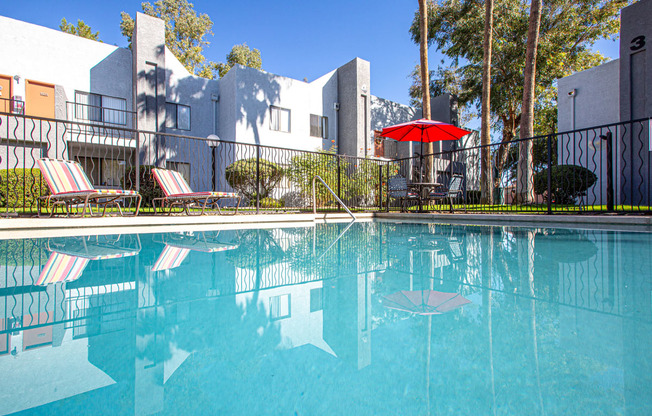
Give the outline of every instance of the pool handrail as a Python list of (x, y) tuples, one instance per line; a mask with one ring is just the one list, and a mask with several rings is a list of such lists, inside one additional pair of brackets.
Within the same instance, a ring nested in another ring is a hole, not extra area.
[(315, 215), (317, 214), (316, 209), (316, 181), (318, 178), (321, 182), (334, 197), (337, 201), (346, 211), (353, 219), (355, 222), (356, 218), (352, 213), (346, 205), (334, 192), (325, 182), (319, 175), (314, 175), (312, 182), (312, 190), (313, 212)]

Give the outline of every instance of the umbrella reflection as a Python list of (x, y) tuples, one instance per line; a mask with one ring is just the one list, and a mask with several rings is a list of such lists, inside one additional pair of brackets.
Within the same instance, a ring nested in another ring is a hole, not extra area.
[(471, 302), (457, 293), (450, 293), (431, 290), (418, 290), (414, 291), (399, 291), (383, 297), (383, 304), (390, 308), (421, 315), (430, 315), (441, 314), (461, 307)]

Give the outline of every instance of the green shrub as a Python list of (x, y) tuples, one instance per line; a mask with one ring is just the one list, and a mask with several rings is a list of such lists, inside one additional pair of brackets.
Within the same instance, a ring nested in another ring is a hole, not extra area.
[(9, 208), (27, 208), (36, 209), (39, 196), (49, 195), (49, 189), (45, 180), (42, 176), (38, 168), (24, 169), (19, 168), (0, 170), (0, 207)]
[(282, 208), (284, 205), (282, 201), (272, 198), (267, 197), (269, 198), (262, 198), (260, 201), (260, 207), (267, 208)]
[[(237, 160), (227, 167), (225, 171), (227, 181), (231, 187), (251, 201), (255, 201), (257, 194), (256, 179), (257, 181), (257, 162), (256, 158)], [(260, 198), (264, 199), (269, 197), (274, 189), (282, 179), (285, 173), (283, 169), (276, 164), (265, 159), (259, 159), (260, 177)]]
[[(142, 197), (141, 207), (152, 207), (152, 200), (155, 198), (160, 198), (165, 195), (153, 176), (151, 170), (155, 166), (147, 165), (140, 165), (140, 175), (139, 192)], [(125, 189), (135, 189), (136, 183), (136, 171), (135, 167), (131, 167), (127, 169), (121, 185)]]
[[(583, 167), (574, 165), (558, 165), (552, 167), (551, 174), (551, 192), (552, 202), (559, 204), (574, 204), (575, 198), (586, 195), (586, 191), (597, 182), (597, 177), (593, 172)], [(543, 196), (546, 200), (550, 197), (547, 193), (548, 187), (547, 178), (548, 172), (547, 168), (534, 174), (534, 192)]]
[[(332, 150), (315, 153), (302, 153), (292, 157), (290, 165), (288, 169), (288, 177), (293, 184), (297, 187), (302, 195), (311, 199), (312, 193), (312, 181), (315, 175), (320, 176), (334, 192), (338, 193), (338, 170), (340, 173), (340, 188), (342, 196), (346, 195), (351, 184), (351, 180), (347, 174), (350, 164), (342, 157), (339, 164), (334, 148)], [(316, 198), (318, 206), (328, 205), (334, 198), (322, 185), (316, 186)]]

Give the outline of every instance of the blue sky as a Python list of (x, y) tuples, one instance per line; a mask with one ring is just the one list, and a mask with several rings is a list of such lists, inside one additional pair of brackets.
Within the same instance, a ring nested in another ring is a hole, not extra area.
[[(307, 79), (311, 81), (356, 57), (371, 61), (371, 91), (374, 95), (405, 104), (409, 102), (408, 90), (410, 83), (409, 75), (419, 59), (419, 47), (411, 42), (408, 30), (418, 5), (417, 0), (333, 0), (316, 2), (310, 1), (284, 0), (277, 2), (254, 0), (227, 1), (209, 0), (191, 0), (198, 12), (208, 14), (213, 22), (214, 35), (208, 39), (211, 43), (204, 54), (208, 60), (223, 61), (233, 45), (243, 43), (261, 50), (263, 70), (297, 79)], [(133, 15), (141, 9), (141, 1), (115, 0), (100, 2), (65, 0), (25, 0), (18, 2), (0, 1), (0, 15), (5, 16), (56, 29), (63, 17), (76, 24), (78, 18), (90, 25), (93, 31), (100, 31), (100, 37), (105, 43), (127, 46), (126, 39), (120, 33), (119, 27), (121, 10)], [(618, 57), (618, 42), (605, 41), (597, 44), (595, 48), (611, 58)], [(431, 70), (440, 63), (442, 56), (432, 47), (429, 56)]]

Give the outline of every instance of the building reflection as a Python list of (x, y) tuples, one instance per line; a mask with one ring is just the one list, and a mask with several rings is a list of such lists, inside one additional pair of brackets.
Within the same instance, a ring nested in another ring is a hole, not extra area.
[[(539, 413), (549, 413), (552, 397), (567, 401), (559, 360), (608, 393), (599, 407), (616, 398), (624, 403), (625, 414), (645, 414), (649, 409), (650, 359), (646, 346), (652, 338), (651, 283), (645, 264), (623, 263), (623, 252), (631, 251), (638, 258), (650, 258), (650, 245), (641, 243), (648, 235), (612, 232), (379, 223), (360, 223), (345, 231), (346, 224), (270, 229), (121, 236), (104, 236), (69, 239), (2, 241), (0, 285), (0, 371), (13, 376), (0, 383), (0, 415), (31, 409), (50, 414), (69, 412), (84, 406), (109, 406), (112, 414), (192, 413), (201, 409), (221, 413), (288, 413), (300, 407), (316, 409), (310, 400), (335, 401), (360, 414), (378, 412), (374, 405), (362, 406), (358, 397), (377, 394), (412, 414), (440, 413), (462, 397), (450, 377), (459, 377), (478, 394), (460, 412), (489, 413), (498, 406), (518, 412), (513, 396)], [(383, 306), (383, 297), (396, 291), (432, 290), (459, 294), (474, 302), (431, 320)], [(279, 399), (308, 389), (313, 395), (299, 403)], [(523, 385), (511, 378), (515, 368), (537, 382)], [(59, 256), (66, 255), (57, 269), (71, 272), (45, 273)], [(393, 381), (403, 382), (403, 396), (392, 397)], [(575, 255), (554, 248), (561, 239)], [(85, 264), (74, 271), (75, 256)], [(356, 384), (355, 392), (341, 386)], [(571, 360), (587, 356), (581, 364)]]

